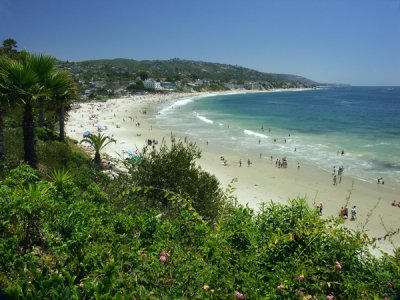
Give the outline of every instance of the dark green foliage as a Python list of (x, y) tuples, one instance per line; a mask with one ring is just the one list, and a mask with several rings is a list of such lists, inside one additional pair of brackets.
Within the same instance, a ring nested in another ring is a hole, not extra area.
[[(400, 283), (400, 254), (375, 258), (366, 251), (367, 244), (358, 233), (338, 227), (335, 220), (325, 220), (318, 217), (304, 200), (292, 200), (289, 205), (265, 204), (259, 213), (245, 207), (224, 206), (213, 222), (208, 224), (197, 218), (187, 203), (178, 194), (164, 193), (167, 201), (175, 201), (177, 213), (166, 216), (158, 209), (140, 206), (137, 202), (151, 196), (149, 188), (130, 188), (131, 192), (111, 200), (95, 181), (85, 189), (60, 197), (61, 192), (73, 188), (74, 178), (66, 171), (53, 171), (51, 182), (39, 180), (38, 172), (25, 165), (10, 172), (6, 180), (0, 183), (0, 290), (12, 298), (33, 299), (107, 299), (115, 297), (131, 299), (234, 299), (236, 291), (243, 292), (245, 299), (301, 299), (300, 293), (325, 299), (328, 294), (340, 299), (382, 299), (384, 295), (393, 296)], [(114, 182), (104, 177), (98, 177), (97, 181), (112, 191)]]
[(54, 140), (58, 139), (58, 135), (55, 132), (48, 128), (44, 127), (40, 127), (35, 129), (36, 136), (39, 140), (48, 141)]
[(214, 219), (220, 209), (222, 194), (218, 180), (212, 175), (204, 171), (196, 165), (196, 161), (200, 156), (200, 150), (195, 144), (189, 143), (185, 143), (172, 137), (169, 147), (165, 141), (161, 143), (159, 150), (153, 150), (149, 147), (144, 149), (142, 157), (142, 161), (138, 166), (131, 170), (131, 174), (134, 184), (138, 186), (146, 186), (154, 188), (147, 194), (147, 198), (152, 206), (168, 208), (171, 204), (164, 196), (164, 190), (190, 197), (193, 201), (192, 205), (200, 215), (208, 219)]

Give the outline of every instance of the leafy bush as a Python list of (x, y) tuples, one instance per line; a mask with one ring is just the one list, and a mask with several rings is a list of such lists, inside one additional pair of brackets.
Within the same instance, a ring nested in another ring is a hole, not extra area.
[[(258, 212), (243, 206), (223, 202), (212, 221), (207, 222), (199, 217), (194, 207), (195, 201), (189, 197), (154, 187), (133, 186), (125, 183), (126, 175), (114, 181), (92, 169), (92, 183), (79, 185), (73, 175), (77, 170), (53, 171), (51, 182), (40, 179), (38, 173), (25, 164), (15, 169), (0, 184), (0, 293), (13, 299), (240, 299), (328, 299), (333, 296), (337, 299), (381, 299), (394, 296), (400, 284), (400, 249), (393, 256), (373, 257), (368, 251), (368, 240), (358, 232), (340, 227), (340, 220), (319, 218), (303, 199), (293, 199), (288, 205), (264, 203)], [(169, 206), (167, 211), (160, 205), (150, 205), (155, 199)]]
[(222, 193), (219, 183), (215, 176), (209, 174), (196, 165), (196, 159), (200, 158), (200, 150), (195, 144), (189, 143), (185, 143), (172, 137), (170, 147), (164, 140), (161, 144), (159, 150), (152, 150), (148, 147), (144, 148), (142, 158), (142, 162), (136, 167), (131, 169), (131, 175), (135, 185), (153, 187), (147, 197), (151, 205), (167, 208), (170, 204), (164, 196), (164, 191), (167, 190), (182, 195), (188, 195), (193, 201), (193, 206), (199, 214), (208, 219), (214, 219), (221, 205)]
[(47, 141), (51, 141), (55, 140), (59, 138), (58, 134), (57, 134), (52, 130), (48, 128), (44, 127), (38, 127), (36, 128), (35, 129), (36, 137), (40, 140)]

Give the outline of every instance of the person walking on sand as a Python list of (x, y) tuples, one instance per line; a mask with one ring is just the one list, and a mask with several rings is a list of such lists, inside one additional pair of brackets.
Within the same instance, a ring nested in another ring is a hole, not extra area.
[(337, 185), (337, 177), (335, 174), (333, 177), (333, 185)]
[(323, 206), (322, 202), (320, 202), (319, 206), (318, 215), (321, 216), (322, 216)]
[(242, 160), (240, 158), (239, 163), (239, 167), (243, 166), (242, 165)]
[(251, 164), (251, 162), (249, 158), (247, 161), (248, 168)]
[(356, 206), (353, 206), (351, 210), (351, 219), (353, 222), (356, 218), (356, 214), (357, 214), (356, 210)]

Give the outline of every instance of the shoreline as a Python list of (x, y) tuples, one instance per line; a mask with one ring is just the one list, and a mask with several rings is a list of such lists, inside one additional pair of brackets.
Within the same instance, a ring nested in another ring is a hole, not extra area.
[[(354, 204), (357, 208), (357, 221), (346, 220), (344, 225), (350, 228), (365, 228), (370, 237), (383, 237), (387, 232), (383, 226), (382, 221), (389, 230), (397, 230), (400, 226), (398, 219), (399, 207), (394, 207), (390, 204), (400, 193), (399, 187), (392, 187), (365, 182), (361, 180), (347, 176), (343, 177), (342, 183), (335, 186), (332, 183), (332, 174), (309, 164), (302, 163), (299, 169), (293, 164), (284, 169), (275, 167), (275, 161), (271, 161), (269, 157), (258, 158), (253, 152), (251, 157), (252, 165), (247, 168), (247, 157), (240, 157), (234, 153), (223, 153), (228, 163), (226, 167), (220, 159), (221, 154), (218, 149), (207, 145), (199, 145), (199, 141), (193, 140), (202, 151), (202, 156), (198, 163), (203, 169), (216, 176), (220, 182), (223, 189), (236, 177), (234, 194), (237, 198), (238, 202), (257, 210), (262, 202), (274, 201), (280, 203), (287, 203), (288, 199), (306, 197), (307, 202), (312, 206), (323, 203), (323, 216), (338, 216), (340, 207), (348, 204), (349, 211)], [(72, 110), (66, 128), (67, 136), (80, 141), (84, 131), (96, 132), (99, 127), (108, 135), (118, 141), (107, 146), (102, 152), (116, 159), (124, 158), (124, 151), (141, 150), (148, 139), (160, 141), (164, 138), (168, 139), (172, 132), (159, 128), (147, 119), (158, 112), (156, 108), (161, 103), (181, 100), (186, 98), (203, 97), (219, 94), (247, 93), (255, 91), (230, 91), (225, 93), (180, 93), (161, 95), (146, 95), (127, 98), (111, 99), (105, 102), (95, 102), (81, 103), (79, 109)], [(391, 253), (394, 248), (400, 246), (400, 234), (392, 236), (393, 245), (386, 239), (376, 244), (385, 252)], [(243, 162), (242, 167), (238, 166), (240, 158)], [(254, 92), (274, 92), (278, 90)], [(346, 200), (351, 193), (350, 200)]]

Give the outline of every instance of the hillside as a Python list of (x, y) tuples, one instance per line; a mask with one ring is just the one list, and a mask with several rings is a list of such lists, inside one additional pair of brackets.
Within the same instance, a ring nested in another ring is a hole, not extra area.
[[(82, 85), (80, 89), (85, 90), (92, 88), (93, 82), (97, 82), (100, 86), (106, 90), (126, 90), (130, 92), (140, 90), (143, 85), (142, 83), (147, 79), (153, 79), (161, 83), (166, 82), (176, 85), (174, 89), (183, 90), (216, 90), (239, 89), (295, 88), (314, 87), (317, 83), (309, 79), (296, 75), (265, 73), (255, 70), (238, 66), (216, 63), (176, 59), (166, 60), (146, 60), (142, 61), (118, 58), (110, 60), (93, 60), (77, 62), (59, 62), (61, 67), (69, 69)], [(93, 94), (104, 96), (104, 91), (95, 90)], [(132, 90), (132, 85), (135, 86)]]

